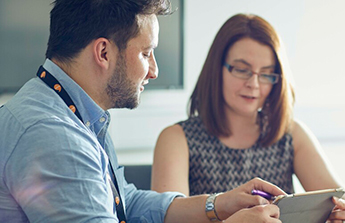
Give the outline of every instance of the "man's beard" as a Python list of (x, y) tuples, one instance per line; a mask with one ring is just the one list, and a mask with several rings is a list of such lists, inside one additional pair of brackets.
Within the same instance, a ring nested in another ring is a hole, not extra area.
[(137, 107), (139, 103), (139, 92), (138, 88), (135, 83), (128, 78), (127, 73), (126, 60), (124, 56), (120, 53), (117, 59), (115, 71), (110, 78), (107, 84), (106, 92), (111, 104), (110, 103), (111, 108), (124, 108), (133, 109)]

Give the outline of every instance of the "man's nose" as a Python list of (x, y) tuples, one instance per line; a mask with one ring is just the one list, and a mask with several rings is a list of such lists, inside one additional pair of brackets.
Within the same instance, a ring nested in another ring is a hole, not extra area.
[(159, 71), (157, 63), (153, 52), (151, 55), (151, 57), (149, 63), (149, 68), (148, 77), (151, 79), (156, 79), (158, 76), (158, 71)]

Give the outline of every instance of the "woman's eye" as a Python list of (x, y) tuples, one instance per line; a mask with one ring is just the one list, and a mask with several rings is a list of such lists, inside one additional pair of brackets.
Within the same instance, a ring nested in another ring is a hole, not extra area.
[(262, 77), (267, 79), (271, 81), (272, 82), (274, 82), (275, 81), (277, 77), (275, 75), (265, 74), (261, 74)]
[(248, 69), (245, 69), (235, 68), (235, 71), (239, 73), (248, 73)]

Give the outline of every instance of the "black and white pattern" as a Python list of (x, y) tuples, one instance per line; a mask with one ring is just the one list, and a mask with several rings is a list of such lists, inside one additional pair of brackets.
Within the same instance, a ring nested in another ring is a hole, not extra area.
[(293, 193), (292, 175), (293, 173), (293, 157), (294, 155), (292, 141), (292, 135), (286, 134), (276, 143), (268, 147), (261, 147), (256, 144), (247, 149), (234, 149), (226, 147), (216, 136), (209, 135), (204, 125), (199, 117), (192, 117), (185, 121), (178, 123), (183, 128), (188, 142), (189, 150), (189, 160), (190, 164), (189, 175), (190, 195), (228, 191), (239, 186), (256, 177), (259, 177), (278, 186), (288, 193)]

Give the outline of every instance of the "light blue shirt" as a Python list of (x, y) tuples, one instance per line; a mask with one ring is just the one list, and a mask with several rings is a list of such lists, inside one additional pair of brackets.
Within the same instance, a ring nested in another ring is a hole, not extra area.
[(176, 193), (165, 193), (161, 194), (150, 191), (137, 190), (133, 184), (128, 184), (124, 178), (123, 167), (119, 166), (112, 142), (107, 130), (110, 120), (109, 113), (100, 108), (75, 82), (50, 60), (46, 60), (43, 67), (48, 71), (58, 80), (68, 93), (78, 109), (84, 123), (73, 113), (69, 109), (61, 98), (39, 78), (35, 78), (26, 83), (22, 89), (7, 103), (0, 110), (0, 222), (113, 222), (118, 222), (115, 212), (114, 201), (110, 185), (107, 179), (108, 167), (108, 156), (113, 165), (120, 192), (125, 208), (128, 222), (163, 222), (166, 211), (173, 199), (182, 194)]

